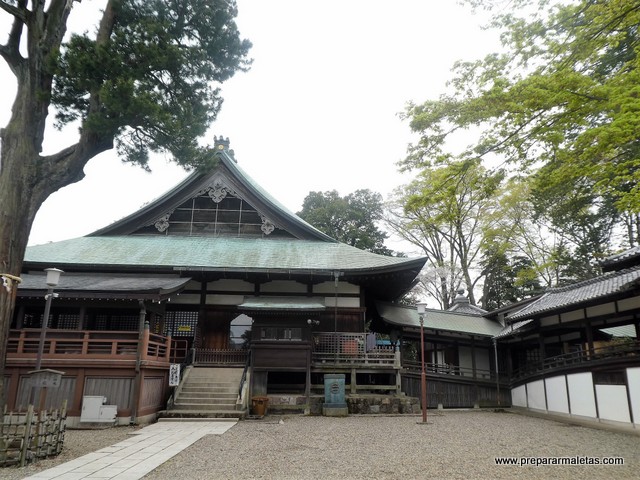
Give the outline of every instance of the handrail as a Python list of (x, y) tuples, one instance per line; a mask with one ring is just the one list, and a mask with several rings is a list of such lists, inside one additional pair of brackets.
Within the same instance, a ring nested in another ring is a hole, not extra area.
[(514, 380), (546, 371), (564, 367), (572, 367), (589, 363), (605, 361), (611, 359), (635, 355), (640, 355), (640, 341), (634, 341), (604, 346), (591, 349), (586, 349), (546, 358), (540, 361), (530, 363), (522, 366), (514, 370), (511, 377)]
[[(492, 380), (496, 378), (495, 370), (476, 368), (474, 378), (474, 369), (471, 367), (463, 367), (458, 365), (435, 363), (425, 363), (425, 372), (429, 374), (450, 375), (479, 379)], [(411, 361), (403, 360), (403, 367), (412, 372), (421, 372), (421, 362), (417, 361)]]
[[(54, 356), (67, 358), (71, 355), (94, 356), (116, 356), (135, 360), (139, 341), (138, 332), (130, 331), (116, 331), (48, 329), (44, 345), (43, 354), (45, 358)], [(24, 329), (22, 330), (11, 330), (7, 343), (7, 357), (31, 358), (37, 355), (39, 348), (40, 329)], [(169, 351), (168, 337), (156, 334), (149, 334), (142, 355), (143, 359), (148, 360), (167, 361), (167, 355)]]
[(238, 393), (239, 397), (241, 397), (243, 388), (246, 381), (247, 374), (251, 363), (251, 355), (249, 351), (242, 374), (239, 387)]

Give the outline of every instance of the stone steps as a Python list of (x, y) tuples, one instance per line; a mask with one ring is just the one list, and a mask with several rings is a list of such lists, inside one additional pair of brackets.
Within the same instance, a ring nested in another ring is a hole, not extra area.
[(237, 397), (243, 370), (236, 368), (206, 368), (191, 367), (188, 371), (170, 410), (161, 412), (160, 416), (164, 418), (242, 418), (246, 415), (246, 411), (239, 411), (236, 406)]

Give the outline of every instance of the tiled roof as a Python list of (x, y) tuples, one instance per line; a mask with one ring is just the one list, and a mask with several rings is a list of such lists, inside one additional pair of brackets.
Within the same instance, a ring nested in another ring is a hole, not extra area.
[(447, 310), (450, 312), (454, 312), (462, 314), (466, 314), (470, 315), (481, 316), (489, 312), (481, 308), (471, 304), (467, 303), (466, 304), (462, 303), (456, 303)]
[(609, 270), (613, 268), (617, 264), (625, 262), (631, 260), (635, 258), (640, 258), (640, 246), (637, 246), (624, 251), (617, 254), (612, 255), (606, 258), (602, 262), (602, 266)]
[(464, 290), (459, 288), (457, 296), (454, 299), (451, 307), (447, 309), (447, 311), (465, 314), (474, 315), (483, 315), (488, 313), (487, 311), (481, 308), (471, 304), (469, 298), (464, 295)]
[(241, 271), (287, 270), (296, 271), (330, 271), (339, 270), (345, 272), (392, 271), (421, 267), (425, 260), (378, 255), (343, 244), (309, 240), (246, 238), (236, 237), (154, 236), (107, 236), (85, 237), (28, 247), (25, 256), (25, 263), (60, 267), (64, 265), (87, 266), (98, 269), (105, 266), (114, 267), (118, 266), (182, 270), (195, 270), (199, 269)]
[[(56, 292), (63, 295), (67, 294), (84, 298), (85, 297), (94, 295), (99, 292), (106, 292), (113, 297), (132, 294), (139, 294), (143, 296), (159, 297), (163, 295), (167, 295), (180, 290), (189, 282), (191, 278), (179, 277), (175, 275), (89, 274), (66, 273), (61, 276), (59, 284), (55, 288)], [(22, 282), (18, 286), (18, 294), (33, 295), (38, 292), (47, 290), (46, 275), (30, 273), (21, 275)]]
[(525, 330), (526, 330), (525, 326), (532, 324), (533, 320), (529, 319), (523, 321), (515, 322), (504, 327), (494, 338), (498, 339), (510, 336), (514, 334), (520, 333)]
[(529, 304), (522, 309), (509, 315), (507, 320), (518, 320), (527, 319), (571, 306), (605, 297), (621, 291), (634, 285), (640, 280), (640, 266), (629, 269), (610, 272), (598, 277), (571, 285), (550, 290), (544, 294), (537, 300)]
[[(496, 335), (504, 328), (498, 323), (478, 315), (469, 315), (452, 312), (432, 309), (428, 309), (425, 313), (424, 318), (424, 326), (426, 330), (448, 331), (450, 332), (471, 334), (492, 337)], [(376, 306), (378, 311), (382, 318), (389, 323), (400, 326), (418, 328), (420, 327), (420, 317), (415, 308), (380, 302), (376, 302)]]

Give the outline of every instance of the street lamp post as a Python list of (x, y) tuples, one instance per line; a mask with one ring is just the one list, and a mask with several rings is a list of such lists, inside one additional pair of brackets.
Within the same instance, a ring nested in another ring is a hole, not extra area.
[(497, 404), (499, 408), (501, 406), (500, 393), (499, 371), (498, 358), (497, 339), (493, 338), (494, 353), (495, 359), (496, 384)]
[(426, 305), (421, 303), (417, 304), (417, 309), (419, 316), (420, 327), (421, 335), (421, 395), (422, 417), (422, 423), (427, 423), (427, 402), (426, 379), (425, 361), (424, 342), (424, 317), (426, 309)]
[(57, 296), (54, 292), (54, 288), (58, 285), (60, 276), (63, 271), (56, 268), (45, 268), (46, 276), (46, 282), (48, 289), (45, 299), (46, 300), (43, 320), (42, 322), (39, 342), (39, 346), (37, 354), (35, 370), (40, 370), (41, 366), (45, 340), (48, 324), (52, 299)]

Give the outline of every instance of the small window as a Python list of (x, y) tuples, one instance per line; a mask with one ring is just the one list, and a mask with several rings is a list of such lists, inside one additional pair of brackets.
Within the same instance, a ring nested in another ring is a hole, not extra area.
[(597, 385), (626, 385), (625, 376), (624, 371), (609, 371), (605, 372), (592, 372), (593, 379), (593, 383)]
[(298, 327), (262, 327), (260, 330), (260, 336), (261, 340), (295, 341), (299, 341), (302, 340), (302, 328)]

